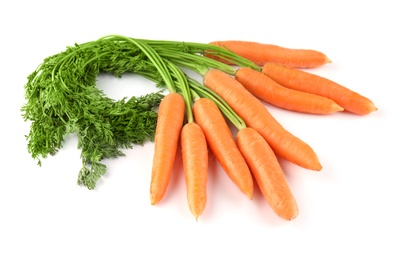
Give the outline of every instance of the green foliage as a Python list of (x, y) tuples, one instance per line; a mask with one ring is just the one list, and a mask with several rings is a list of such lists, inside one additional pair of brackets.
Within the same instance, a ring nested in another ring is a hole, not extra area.
[(203, 56), (207, 53), (230, 61), (234, 64), (260, 69), (255, 64), (221, 47), (205, 44), (185, 42), (157, 41), (130, 38), (118, 35), (110, 35), (97, 40), (68, 47), (62, 52), (44, 59), (43, 63), (32, 73), (28, 76), (28, 81), (25, 87), (25, 98), (27, 102), (21, 107), (23, 119), (31, 122), (30, 133), (26, 136), (28, 143), (28, 150), (41, 166), (41, 158), (56, 154), (63, 144), (65, 135), (76, 134), (78, 138), (78, 147), (81, 151), (82, 168), (78, 176), (78, 184), (94, 189), (97, 182), (106, 172), (106, 167), (101, 161), (107, 158), (114, 158), (125, 155), (121, 152), (121, 148), (131, 148), (135, 145), (154, 140), (157, 118), (156, 109), (163, 97), (161, 91), (140, 97), (134, 97), (117, 101), (111, 99), (95, 86), (99, 73), (109, 73), (119, 77), (128, 72), (140, 75), (156, 83), (158, 87), (167, 88), (169, 92), (177, 91), (185, 97), (188, 121), (192, 120), (190, 106), (192, 95), (212, 98), (227, 117), (239, 128), (246, 125), (221, 98), (184, 74), (179, 67), (184, 67), (203, 75), (212, 67), (233, 75), (236, 68)]
[(139, 73), (145, 71), (152, 74), (157, 74), (156, 70), (141, 51), (134, 44), (123, 41), (108, 40), (104, 39), (70, 47), (63, 52), (46, 58), (38, 68), (28, 76), (28, 81), (25, 87), (25, 97), (27, 101), (21, 109), (24, 120), (31, 122), (30, 133), (26, 136), (28, 143), (28, 152), (41, 164), (40, 158), (45, 158), (49, 155), (55, 155), (62, 146), (65, 136), (72, 133), (78, 136), (78, 147), (81, 151), (82, 168), (79, 173), (78, 183), (94, 190), (97, 181), (106, 173), (106, 166), (100, 161), (106, 158), (115, 158), (123, 155), (120, 148), (132, 148), (134, 144), (141, 144), (154, 139), (157, 117), (156, 108), (164, 96), (159, 92), (153, 93), (140, 97), (134, 97), (117, 101), (111, 99), (96, 87), (97, 76), (102, 72), (111, 73), (117, 77), (121, 77), (125, 72)]

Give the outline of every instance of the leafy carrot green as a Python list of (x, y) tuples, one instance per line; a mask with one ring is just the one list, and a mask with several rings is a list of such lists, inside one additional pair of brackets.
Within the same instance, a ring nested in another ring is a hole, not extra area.
[(82, 166), (78, 176), (78, 183), (90, 189), (94, 189), (97, 183), (106, 172), (106, 166), (101, 160), (108, 158), (115, 158), (124, 155), (120, 148), (132, 148), (134, 144), (143, 144), (154, 139), (157, 117), (156, 109), (163, 98), (161, 92), (153, 93), (140, 97), (125, 98), (117, 101), (108, 97), (96, 87), (97, 76), (104, 71), (119, 77), (126, 72), (140, 69), (146, 62), (142, 52), (131, 44), (118, 41), (106, 41), (101, 40), (68, 47), (65, 51), (45, 59), (36, 70), (29, 75), (25, 87), (25, 96), (26, 102), (21, 108), (23, 119), (31, 123), (30, 130), (26, 137), (28, 143), (27, 148), (32, 157), (38, 160), (39, 166), (43, 158), (56, 154), (63, 145), (66, 135), (75, 134), (78, 139), (78, 147), (81, 151)]

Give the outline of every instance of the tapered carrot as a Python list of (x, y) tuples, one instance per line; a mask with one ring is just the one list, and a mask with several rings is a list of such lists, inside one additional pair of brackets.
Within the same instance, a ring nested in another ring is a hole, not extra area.
[(208, 151), (205, 136), (200, 126), (194, 122), (186, 123), (182, 129), (181, 136), (182, 158), (183, 162), (186, 185), (188, 203), (191, 212), (197, 220), (204, 210), (207, 202), (207, 195), (208, 161)]
[(266, 75), (261, 72), (248, 68), (243, 67), (236, 70), (235, 79), (237, 80), (247, 89), (253, 94), (259, 98), (269, 103), (282, 108), (298, 112), (316, 114), (328, 114), (344, 110), (331, 99), (317, 95), (305, 92), (294, 90), (283, 86), (276, 82)]
[(194, 117), (197, 124), (200, 125), (204, 133), (209, 147), (231, 180), (237, 185), (239, 189), (251, 199), (253, 195), (253, 179), (249, 168), (239, 150), (236, 144), (233, 136), (222, 114), (214, 102), (207, 98), (201, 98), (194, 102), (193, 109)]
[(286, 220), (293, 220), (298, 214), (298, 207), (285, 176), (277, 159), (272, 149), (261, 135), (254, 129), (248, 127), (241, 130), (237, 133), (236, 141), (239, 148), (251, 170), (252, 173), (263, 195), (277, 215)]
[(154, 144), (154, 152), (153, 163), (150, 187), (150, 194), (151, 204), (154, 205), (161, 201), (166, 191), (170, 178), (175, 159), (176, 152), (181, 131), (183, 125), (185, 105), (184, 101), (181, 95), (175, 92), (169, 94), (164, 97), (159, 106), (157, 123)]
[(277, 155), (302, 167), (313, 170), (321, 170), (322, 167), (320, 163), (317, 155), (311, 147), (306, 143), (286, 130), (270, 113), (264, 105), (240, 83), (235, 79), (229, 75), (219, 70), (209, 70), (204, 77), (204, 85), (211, 89), (224, 99), (239, 116), (244, 120), (248, 127), (251, 127), (258, 131), (267, 141)]
[(323, 77), (297, 69), (291, 68), (280, 64), (272, 63), (267, 63), (262, 67), (262, 72), (283, 86), (297, 90), (315, 94), (329, 98), (333, 100), (347, 111), (350, 112), (361, 115), (365, 115), (377, 110), (376, 106), (374, 104), (370, 99), (335, 82)]
[(304, 68), (316, 68), (332, 61), (323, 53), (315, 50), (307, 49), (297, 49), (287, 48), (275, 45), (248, 41), (240, 41), (228, 40), (226, 41), (215, 41), (210, 43), (210, 44), (223, 47), (251, 61), (260, 66), (262, 66), (268, 62), (274, 62), (284, 64), (291, 67)]

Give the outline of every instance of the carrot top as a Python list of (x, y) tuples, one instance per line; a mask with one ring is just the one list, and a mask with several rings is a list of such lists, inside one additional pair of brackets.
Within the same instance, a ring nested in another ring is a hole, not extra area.
[[(206, 189), (209, 146), (229, 176), (248, 197), (252, 198), (254, 177), (262, 193), (276, 213), (284, 219), (291, 220), (298, 215), (298, 207), (276, 156), (281, 157), (305, 168), (318, 171), (322, 169), (317, 155), (310, 146), (286, 130), (266, 109), (258, 98), (282, 107), (302, 112), (329, 113), (344, 110), (358, 114), (367, 114), (377, 110), (371, 100), (329, 80), (293, 68), (312, 68), (331, 62), (324, 54), (313, 50), (281, 48), (275, 45), (231, 41), (220, 44), (206, 44), (191, 42), (151, 40), (127, 37), (122, 35), (110, 35), (71, 47), (64, 52), (47, 58), (29, 77), (25, 87), (27, 103), (22, 109), (24, 119), (33, 121), (28, 137), (28, 150), (35, 159), (55, 154), (62, 146), (64, 135), (75, 132), (78, 137), (78, 148), (82, 149), (82, 166), (77, 181), (92, 190), (107, 168), (100, 160), (122, 156), (121, 148), (130, 148), (134, 144), (142, 144), (146, 141), (153, 141), (160, 150), (155, 152), (150, 191), (152, 204), (159, 202), (165, 193), (180, 140), (189, 206), (192, 213), (197, 219), (206, 206)], [(128, 72), (140, 75), (154, 82), (170, 94), (163, 96), (160, 91), (141, 97), (114, 101), (94, 87), (99, 72), (111, 73), (118, 77)], [(193, 71), (203, 77), (203, 84), (185, 74), (183, 68)], [(239, 130), (234, 137), (225, 121), (225, 117)], [(277, 62), (278, 67), (285, 65), (284, 69), (273, 68), (269, 61)], [(236, 44), (243, 52), (234, 51), (234, 47), (226, 44)], [(304, 102), (311, 106), (306, 109), (302, 106)], [(299, 108), (291, 103), (298, 100)], [(253, 75), (260, 76), (256, 81)]]
[(137, 40), (136, 39), (118, 35), (111, 35), (99, 39), (102, 40), (102, 39), (109, 40), (117, 40), (119, 39), (125, 41), (130, 42), (139, 47), (141, 51), (145, 54), (158, 71), (163, 79), (165, 85), (169, 91), (171, 93), (176, 92), (175, 86), (170, 73), (168, 71), (168, 67), (165, 62), (153, 48), (149, 46), (146, 42)]
[[(43, 159), (56, 154), (62, 147), (66, 136), (70, 134), (77, 134), (78, 146), (81, 151), (80, 157), (82, 166), (78, 173), (77, 183), (90, 189), (94, 189), (105, 173), (107, 168), (104, 159), (124, 156), (122, 148), (131, 148), (136, 144), (143, 144), (147, 141), (153, 141), (157, 122), (157, 108), (164, 96), (161, 91), (138, 97), (124, 98), (120, 100), (114, 100), (106, 96), (100, 89), (96, 88), (97, 78), (100, 72), (104, 72), (119, 76), (129, 71), (134, 71), (139, 62), (146, 59), (141, 50), (136, 45), (118, 38), (88, 42), (70, 47), (64, 51), (48, 57), (30, 74), (24, 87), (26, 102), (22, 108), (23, 120), (31, 122), (30, 130), (27, 136), (27, 150), (40, 166)], [(137, 61), (128, 63), (127, 58)]]
[[(185, 54), (196, 54), (195, 60), (192, 60), (196, 65), (201, 64), (200, 60), (204, 61), (208, 66), (211, 59), (205, 56), (210, 55), (226, 60), (231, 64), (242, 67), (248, 67), (256, 70), (260, 70), (259, 66), (250, 60), (246, 58), (241, 56), (230, 50), (217, 46), (210, 44), (199, 43), (193, 42), (188, 42), (166, 41), (154, 40), (140, 39), (156, 50), (161, 56), (166, 55), (170, 58), (176, 57), (183, 54), (186, 58), (190, 57)], [(213, 64), (219, 66), (220, 66), (221, 62), (218, 62)], [(184, 59), (175, 60), (180, 62)]]

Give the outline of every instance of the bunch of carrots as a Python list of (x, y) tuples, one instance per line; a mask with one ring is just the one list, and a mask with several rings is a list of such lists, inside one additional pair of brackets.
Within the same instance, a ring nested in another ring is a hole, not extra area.
[[(85, 56), (80, 56), (82, 71), (89, 62), (93, 67), (120, 73), (130, 71), (155, 82), (166, 89), (167, 93), (159, 105), (154, 142), (154, 150), (150, 189), (150, 200), (152, 205), (159, 203), (163, 198), (168, 187), (177, 150), (181, 148), (189, 209), (197, 220), (206, 208), (209, 150), (213, 154), (231, 180), (243, 194), (252, 199), (255, 184), (257, 185), (270, 206), (277, 215), (286, 220), (292, 220), (299, 214), (298, 206), (277, 158), (282, 158), (299, 166), (314, 171), (320, 171), (322, 166), (316, 153), (308, 144), (290, 132), (274, 118), (262, 102), (266, 102), (281, 108), (303, 113), (324, 115), (344, 111), (360, 115), (365, 115), (377, 110), (371, 100), (333, 81), (302, 70), (304, 68), (316, 68), (332, 61), (324, 54), (315, 50), (303, 49), (290, 49), (274, 45), (243, 41), (217, 41), (206, 44), (189, 42), (182, 42), (139, 39), (118, 35), (109, 35), (99, 39), (76, 47), (82, 55), (87, 49), (96, 56), (87, 55), (89, 61), (81, 61)], [(188, 75), (184, 70), (189, 70), (200, 75), (201, 83)], [(47, 85), (54, 77), (54, 70), (64, 67), (64, 62), (59, 66), (54, 68), (52, 77), (42, 84)], [(67, 56), (68, 62), (74, 63), (73, 52)], [(232, 133), (229, 122), (236, 128), (236, 135)], [(100, 66), (105, 58), (107, 66)], [(40, 103), (36, 104), (41, 112)], [(68, 76), (76, 75), (72, 71)], [(78, 77), (74, 82), (80, 82)], [(116, 55), (109, 56), (110, 52)]]
[[(194, 51), (182, 51), (173, 42), (130, 39), (127, 39), (138, 45), (149, 58), (160, 74), (169, 92), (159, 106), (150, 190), (151, 205), (155, 205), (161, 201), (168, 187), (177, 150), (181, 146), (189, 209), (196, 219), (203, 213), (207, 202), (208, 148), (215, 156), (229, 177), (248, 198), (252, 200), (254, 185), (258, 185), (263, 195), (275, 213), (285, 220), (293, 220), (298, 214), (298, 206), (277, 158), (282, 158), (309, 170), (320, 171), (322, 166), (315, 151), (305, 142), (288, 131), (278, 122), (263, 104), (261, 100), (282, 108), (298, 112), (314, 114), (330, 114), (335, 112), (344, 111), (360, 115), (365, 115), (377, 110), (371, 100), (331, 80), (300, 70), (304, 68), (316, 68), (332, 61), (324, 54), (315, 50), (283, 48), (279, 46), (245, 41), (219, 41), (208, 44), (185, 44)], [(202, 83), (196, 81), (185, 74), (180, 68), (190, 69), (203, 77)], [(158, 82), (156, 75), (143, 71), (141, 75)], [(225, 119), (230, 121), (238, 130), (234, 137)]]

